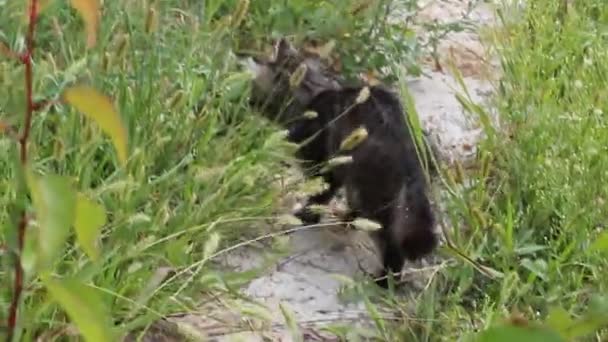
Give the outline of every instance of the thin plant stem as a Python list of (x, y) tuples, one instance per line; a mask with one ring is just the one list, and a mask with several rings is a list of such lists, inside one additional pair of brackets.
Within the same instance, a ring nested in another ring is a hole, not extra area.
[[(26, 108), (23, 132), (18, 141), (20, 148), (20, 160), (23, 166), (27, 164), (28, 152), (27, 145), (30, 133), (33, 113), (36, 109), (33, 99), (33, 89), (32, 60), (34, 49), (34, 36), (38, 7), (38, 0), (30, 0), (29, 13), (29, 22), (26, 40), (26, 50), (21, 56), (20, 60), (24, 64), (25, 69)], [(21, 216), (17, 228), (17, 251), (15, 252), (13, 292), (9, 312), (7, 324), (7, 341), (12, 341), (16, 328), (19, 305), (23, 289), (23, 284), (24, 272), (21, 263), (21, 259), (25, 238), (26, 230), (28, 223), (28, 217), (25, 209), (22, 209)]]

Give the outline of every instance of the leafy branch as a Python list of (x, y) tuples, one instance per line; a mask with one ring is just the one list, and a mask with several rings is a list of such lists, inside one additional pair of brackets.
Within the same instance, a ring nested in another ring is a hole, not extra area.
[[(38, 0), (33, 0), (29, 2), (29, 21), (26, 42), (26, 50), (19, 58), (25, 67), (26, 108), (23, 132), (18, 140), (20, 152), (20, 161), (23, 167), (27, 164), (28, 153), (27, 146), (31, 128), (31, 124), (34, 108), (32, 89), (32, 59), (34, 51), (34, 38), (35, 28), (38, 11)], [(13, 292), (9, 312), (7, 326), (8, 331), (7, 336), (7, 341), (12, 341), (15, 331), (17, 320), (17, 314), (23, 288), (23, 275), (24, 271), (21, 262), (21, 257), (25, 240), (25, 235), (28, 222), (27, 211), (22, 207), (18, 224), (17, 231), (17, 247), (14, 258), (14, 269)], [(15, 52), (8, 55), (16, 56)]]
[[(13, 256), (13, 274), (12, 292), (5, 330), (8, 342), (19, 336), (19, 310), (24, 290), (24, 280), (29, 273), (39, 276), (51, 297), (61, 305), (87, 340), (102, 341), (112, 341), (110, 321), (102, 303), (93, 289), (72, 279), (59, 278), (51, 275), (69, 234), (69, 228), (73, 225), (80, 248), (95, 262), (99, 255), (97, 241), (98, 233), (106, 222), (105, 208), (73, 189), (71, 178), (53, 174), (39, 175), (32, 171), (28, 147), (34, 114), (49, 105), (53, 101), (33, 101), (33, 59), (35, 47), (35, 35), (37, 19), (48, 1), (30, 0), (27, 7), (27, 18), (28, 22), (25, 51), (19, 53), (0, 42), (0, 54), (24, 64), (25, 100), (25, 109), (22, 132), (8, 123), (0, 122), (0, 132), (14, 139), (18, 145), (18, 198), (14, 223), (16, 231), (16, 241), (9, 241), (1, 248)], [(125, 166), (127, 158), (127, 135), (125, 127), (119, 115), (115, 110), (110, 99), (88, 86), (74, 86), (64, 90), (62, 99), (99, 125), (102, 130), (110, 136), (115, 146), (120, 164)], [(87, 49), (95, 46), (100, 12), (98, 0), (70, 0), (72, 7), (78, 11), (84, 22), (87, 36)], [(30, 194), (38, 227), (29, 229), (31, 219), (26, 207), (26, 191)], [(24, 249), (32, 245), (34, 249), (33, 263), (24, 265)]]

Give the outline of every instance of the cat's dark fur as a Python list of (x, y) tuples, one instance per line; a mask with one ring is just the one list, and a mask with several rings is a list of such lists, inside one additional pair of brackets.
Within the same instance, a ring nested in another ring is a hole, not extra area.
[[(252, 104), (262, 109), (266, 116), (277, 120), (290, 131), (288, 139), (296, 143), (303, 143), (296, 152), (307, 177), (321, 176), (329, 185), (328, 189), (309, 198), (306, 206), (295, 215), (310, 224), (319, 222), (320, 217), (307, 208), (310, 204), (327, 204), (341, 187), (345, 187), (348, 205), (351, 210), (349, 218), (362, 217), (380, 223), (383, 228), (372, 234), (379, 248), (384, 268), (383, 277), (387, 271), (401, 272), (405, 259), (415, 260), (430, 253), (437, 245), (437, 237), (434, 231), (435, 219), (427, 193), (427, 182), (416, 149), (416, 145), (405, 120), (403, 108), (396, 94), (384, 87), (376, 86), (369, 88), (369, 97), (360, 103), (355, 104), (362, 91), (363, 86), (344, 86), (339, 78), (326, 69), (318, 58), (302, 55), (283, 39), (277, 45), (274, 59), (253, 65), (256, 75), (252, 91)], [(363, 126), (368, 132), (367, 138), (350, 151), (341, 151), (340, 144), (354, 131)], [(322, 173), (319, 167), (332, 158), (344, 155), (352, 156), (352, 162), (335, 167), (329, 171)], [(299, 85), (289, 84), (289, 79), (296, 68), (303, 63), (307, 66), (307, 71)], [(318, 115), (313, 118), (302, 117), (305, 111), (314, 111)], [(388, 282), (384, 279), (378, 283), (385, 288)]]

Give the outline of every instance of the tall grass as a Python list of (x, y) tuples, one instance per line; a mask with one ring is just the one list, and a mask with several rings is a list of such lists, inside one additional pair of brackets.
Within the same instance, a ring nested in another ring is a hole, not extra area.
[[(608, 22), (608, 7), (601, 1), (570, 2), (540, 0), (517, 7), (505, 3), (498, 12), (502, 27), (492, 30), (485, 41), (498, 54), (503, 74), (497, 85), (495, 100), (500, 127), (486, 126), (486, 139), (482, 142), (478, 156), (478, 168), (466, 174), (471, 183), (465, 186), (446, 177), (453, 191), (445, 203), (451, 224), (449, 239), (476, 264), (449, 259), (434, 276), (426, 291), (416, 295), (417, 311), (403, 320), (401, 327), (390, 331), (391, 339), (454, 341), (501, 323), (530, 327), (540, 322), (560, 333), (564, 340), (604, 341), (608, 335), (608, 287), (606, 250), (606, 219), (607, 171), (606, 90), (608, 67), (603, 61), (607, 53), (605, 26)], [(476, 118), (487, 121), (489, 113), (467, 101), (463, 95), (462, 100)], [(504, 337), (524, 336), (502, 331)]]

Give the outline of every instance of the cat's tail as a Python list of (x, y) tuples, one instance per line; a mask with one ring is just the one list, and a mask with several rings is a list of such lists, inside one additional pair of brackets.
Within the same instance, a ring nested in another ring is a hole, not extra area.
[(394, 208), (393, 219), (391, 230), (394, 239), (399, 243), (402, 254), (405, 258), (411, 261), (416, 260), (432, 252), (438, 244), (438, 237), (435, 231), (436, 220), (428, 197), (426, 191), (425, 181), (421, 179), (410, 183), (403, 186), (399, 193), (398, 200)]

